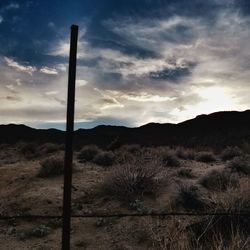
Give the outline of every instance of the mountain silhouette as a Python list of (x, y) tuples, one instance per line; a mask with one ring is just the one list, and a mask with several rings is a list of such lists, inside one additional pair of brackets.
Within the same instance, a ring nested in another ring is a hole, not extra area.
[[(210, 146), (218, 148), (224, 147), (230, 145), (240, 145), (245, 142), (250, 142), (250, 110), (240, 112), (238, 111), (228, 111), (218, 112), (207, 115), (200, 115), (195, 118), (176, 124), (167, 123), (163, 124), (155, 123), (151, 123), (135, 128), (130, 128), (121, 126), (101, 125), (91, 129), (79, 129), (74, 132), (74, 143), (75, 147), (80, 147), (87, 144), (95, 144), (104, 148), (114, 148), (124, 144), (140, 144), (146, 146), (180, 145), (193, 147), (198, 146)], [(23, 125), (8, 124), (10, 125), (0, 125), (0, 143), (4, 143), (13, 144), (21, 141), (28, 142), (42, 143), (47, 142), (60, 143), (64, 143), (65, 137), (65, 132), (55, 129), (36, 129)]]

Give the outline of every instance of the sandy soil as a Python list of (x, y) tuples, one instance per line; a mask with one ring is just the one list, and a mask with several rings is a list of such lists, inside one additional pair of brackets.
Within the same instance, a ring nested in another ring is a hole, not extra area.
[[(39, 157), (32, 159), (27, 159), (18, 153), (14, 147), (6, 147), (0, 151), (0, 214), (5, 215), (61, 215), (62, 211), (62, 203), (63, 181), (62, 176), (46, 178), (41, 178), (37, 176), (40, 167), (40, 163), (43, 157)], [(152, 236), (147, 235), (149, 227), (148, 219), (142, 218), (127, 217), (125, 218), (110, 218), (106, 219), (96, 218), (72, 218), (72, 237), (71, 244), (73, 249), (158, 249), (152, 245)], [(75, 160), (76, 166), (73, 175), (72, 204), (72, 213), (76, 215), (99, 213), (111, 213), (131, 212), (129, 205), (101, 194), (100, 189), (102, 183), (112, 170), (112, 168), (104, 168), (91, 163), (79, 163), (75, 155)], [(27, 220), (16, 219), (18, 220), (0, 221), (0, 249), (6, 250), (23, 249), (60, 249), (61, 235), (60, 223), (52, 220)], [(143, 206), (148, 209), (154, 209), (158, 211), (169, 211), (173, 199), (177, 194), (179, 186), (185, 183), (199, 185), (199, 180), (209, 172), (215, 169), (225, 169), (225, 163), (219, 160), (211, 164), (204, 163), (193, 160), (181, 160), (181, 166), (177, 168), (165, 168), (161, 174), (162, 183), (162, 187), (159, 193), (156, 197), (143, 197), (142, 202)], [(45, 226), (49, 229), (49, 233), (43, 237), (32, 237), (22, 238), (22, 233), (29, 229)], [(182, 168), (192, 168), (193, 178), (187, 178), (179, 177), (177, 173)], [(250, 191), (249, 177), (241, 177), (241, 185), (247, 193)], [(186, 222), (186, 218), (181, 217), (175, 220), (182, 224)], [(63, 150), (53, 154), (56, 155), (63, 155)], [(158, 223), (159, 219), (155, 218), (154, 223)], [(206, 195), (208, 191), (201, 187)], [(54, 226), (48, 226), (50, 222)]]

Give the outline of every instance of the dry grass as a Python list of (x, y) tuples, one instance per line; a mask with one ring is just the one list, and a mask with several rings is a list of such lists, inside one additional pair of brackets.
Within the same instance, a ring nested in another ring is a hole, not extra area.
[(183, 184), (181, 185), (180, 186), (178, 192), (175, 198), (173, 203), (173, 207), (178, 210), (195, 210), (193, 211), (204, 210), (207, 206), (207, 201), (203, 193), (198, 186), (192, 185)]
[(242, 152), (240, 148), (238, 147), (226, 147), (221, 153), (220, 155), (221, 159), (225, 161), (230, 160), (238, 156), (242, 155)]
[(174, 150), (169, 150), (164, 153), (163, 152), (162, 159), (163, 166), (170, 167), (178, 167), (182, 164), (181, 163), (177, 156), (176, 155)]
[(208, 152), (204, 151), (205, 152), (199, 152), (196, 157), (196, 160), (202, 162), (207, 163), (211, 163), (216, 161), (216, 157), (215, 156), (212, 152)]
[(100, 153), (101, 150), (95, 145), (87, 145), (89, 146), (84, 146), (80, 151), (78, 155), (78, 159), (82, 162), (89, 161), (93, 160), (96, 155)]
[(250, 156), (241, 156), (234, 158), (228, 165), (228, 167), (234, 172), (236, 172), (241, 173), (246, 175), (250, 175)]
[[(189, 157), (189, 149), (161, 147), (157, 148), (143, 148), (137, 145), (129, 145), (112, 151), (115, 163), (112, 167), (103, 168), (93, 164), (95, 157), (106, 152), (97, 148), (91, 160), (83, 160), (84, 164), (79, 163), (79, 167), (73, 176), (72, 203), (72, 210), (74, 214), (101, 214), (124, 213), (179, 212), (194, 213), (198, 212), (211, 213), (220, 212), (230, 214), (226, 216), (173, 216), (131, 217), (106, 219), (82, 218), (78, 220), (73, 219), (72, 228), (72, 248), (98, 249), (100, 245), (102, 249), (136, 249), (140, 250), (149, 249), (206, 250), (210, 249), (223, 250), (249, 249), (249, 226), (250, 228), (249, 217), (233, 216), (233, 213), (250, 212), (250, 188), (249, 175), (245, 174), (235, 156), (232, 162), (237, 163), (237, 167), (225, 166), (223, 161), (217, 161), (213, 164), (197, 162), (190, 159), (200, 153), (191, 149)], [(3, 148), (6, 157), (20, 157), (23, 162), (6, 165), (2, 163), (0, 170), (1, 179), (0, 188), (1, 203), (0, 208), (0, 214), (16, 213), (45, 214), (57, 214), (61, 212), (62, 178), (34, 178), (41, 158), (25, 159), (10, 147)], [(56, 249), (60, 248), (61, 224), (57, 223), (48, 224), (41, 221), (35, 223), (24, 221), (15, 221), (15, 225), (0, 225), (0, 239), (3, 249), (44, 249)], [(182, 168), (168, 167), (162, 167), (162, 157), (167, 151), (176, 156)], [(47, 177), (56, 176), (58, 169), (49, 157), (49, 162), (43, 161), (44, 166)], [(199, 183), (201, 179), (206, 179), (207, 188)], [(55, 151), (55, 155), (63, 153)], [(20, 236), (23, 241), (16, 240)], [(116, 164), (119, 159), (122, 164)], [(236, 178), (235, 185), (232, 178)], [(100, 165), (105, 161), (100, 160)], [(214, 169), (216, 174), (211, 174)], [(202, 149), (208, 151), (213, 149)]]
[(38, 175), (38, 177), (43, 177), (41, 178), (49, 177), (58, 176), (63, 174), (64, 170), (64, 160), (61, 158), (51, 157), (41, 162), (41, 166)]
[(132, 162), (122, 165), (116, 166), (112, 171), (105, 181), (103, 186), (105, 193), (111, 196), (121, 199), (126, 199), (124, 200), (130, 199), (134, 200), (137, 196), (152, 195), (156, 194), (160, 187), (159, 181), (157, 177), (161, 171), (161, 165), (156, 166), (154, 162), (146, 162), (142, 160), (136, 160)]
[(181, 159), (188, 160), (194, 160), (195, 158), (196, 153), (194, 149), (181, 147), (177, 147), (176, 151), (176, 155)]
[(177, 173), (178, 176), (184, 178), (194, 178), (195, 176), (193, 173), (193, 172), (191, 168), (184, 168), (180, 169)]
[(205, 176), (200, 180), (200, 184), (204, 186), (206, 188), (215, 191), (224, 191), (231, 187), (237, 187), (239, 184), (239, 179), (237, 175), (232, 174), (228, 171), (224, 170), (213, 170)]
[(60, 150), (61, 148), (61, 146), (57, 144), (51, 143), (46, 143), (42, 145), (41, 145), (39, 149), (40, 150), (43, 152), (41, 153), (48, 154), (54, 153)]
[(108, 167), (114, 164), (115, 162), (115, 157), (113, 153), (111, 152), (102, 152), (98, 153), (93, 159), (93, 162), (98, 165), (105, 167)]
[(17, 144), (18, 151), (20, 152), (22, 156), (23, 156), (27, 159), (32, 159), (37, 157), (40, 156), (40, 153), (38, 149), (38, 145), (35, 143), (21, 142)]

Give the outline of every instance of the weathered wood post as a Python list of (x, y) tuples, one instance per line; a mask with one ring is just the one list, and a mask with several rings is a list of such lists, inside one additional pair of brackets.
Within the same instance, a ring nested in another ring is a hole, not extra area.
[(78, 26), (72, 24), (71, 28), (70, 49), (69, 61), (68, 84), (67, 110), (66, 138), (65, 147), (64, 175), (64, 181), (63, 204), (63, 219), (62, 242), (62, 250), (70, 250), (70, 239), (71, 205), (71, 196), (72, 174), (73, 148), (74, 119), (75, 94), (75, 88), (76, 66), (77, 45), (78, 33)]

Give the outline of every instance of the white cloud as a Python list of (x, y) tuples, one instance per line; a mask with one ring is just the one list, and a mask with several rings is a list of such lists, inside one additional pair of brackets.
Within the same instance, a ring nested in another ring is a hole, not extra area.
[(78, 79), (80, 80), (76, 80), (76, 87), (81, 87), (87, 85), (88, 82), (87, 81), (83, 79)]
[(17, 78), (16, 81), (17, 86), (21, 86), (22, 84), (21, 79)]
[(138, 93), (122, 94), (120, 97), (130, 101), (143, 102), (163, 102), (171, 100), (173, 100), (176, 98), (172, 98), (168, 96), (165, 96), (153, 95), (146, 92), (141, 92), (143, 93)]
[(4, 19), (3, 18), (0, 14), (0, 25), (2, 23)]
[(6, 63), (8, 66), (13, 68), (17, 70), (18, 71), (25, 72), (31, 75), (32, 75), (33, 72), (37, 71), (36, 67), (32, 66), (29, 66), (23, 65), (17, 62), (10, 58), (6, 57), (4, 57), (4, 59)]
[(65, 64), (59, 64), (55, 66), (56, 68), (57, 69), (61, 71), (66, 72), (67, 70), (67, 66), (69, 65)]
[(40, 70), (40, 72), (45, 74), (52, 75), (58, 75), (58, 73), (56, 69), (47, 67), (45, 66), (46, 67), (42, 67)]
[[(69, 57), (70, 45), (69, 39), (66, 40), (62, 40), (57, 43), (52, 47), (48, 53), (50, 55), (54, 56)], [(78, 45), (77, 52), (77, 58), (88, 58), (90, 57), (90, 53), (87, 51), (88, 47), (88, 45), (86, 41), (79, 41), (77, 47)]]
[(51, 96), (49, 95), (54, 95), (58, 94), (58, 91), (56, 90), (51, 90), (53, 91), (49, 91), (45, 92), (45, 95)]
[(13, 91), (16, 89), (14, 88), (13, 84), (9, 84), (5, 86), (8, 90)]
[[(70, 45), (70, 39), (68, 36), (63, 39), (61, 39), (54, 43), (49, 49), (47, 53), (48, 55), (65, 57), (69, 57)], [(93, 51), (90, 52), (89, 49), (88, 43), (85, 38), (84, 40), (84, 35), (86, 31), (86, 27), (82, 27), (79, 31), (78, 41), (77, 46), (77, 58), (90, 58), (92, 55)]]

